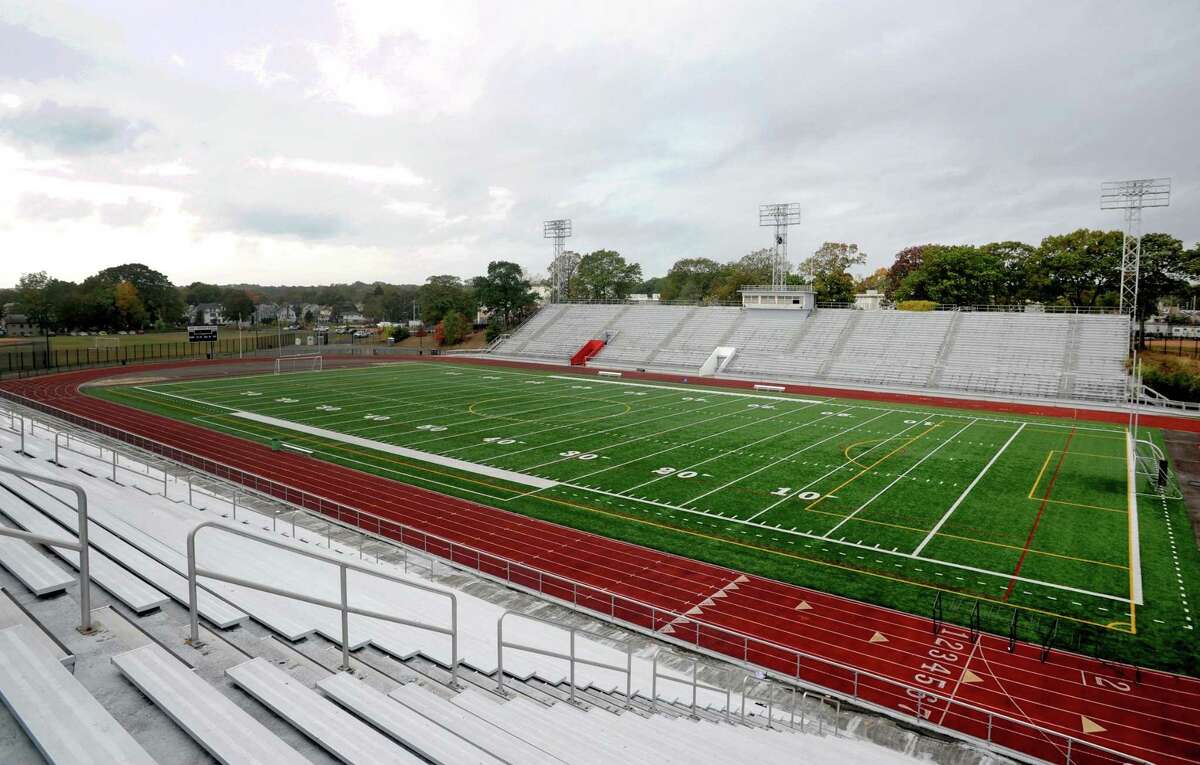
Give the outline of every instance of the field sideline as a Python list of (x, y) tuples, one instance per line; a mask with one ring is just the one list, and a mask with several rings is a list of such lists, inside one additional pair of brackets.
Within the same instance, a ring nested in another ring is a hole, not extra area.
[(1053, 618), (1104, 634), (1137, 633), (1136, 644), (1152, 650), (1187, 651), (1193, 634), (1184, 586), (1200, 569), (1194, 548), (1174, 548), (1175, 531), (1186, 540), (1187, 521), (1181, 502), (1143, 493), (1136, 524), (1131, 522), (1126, 432), (1115, 426), (944, 409), (716, 390), (699, 386), (639, 383), (490, 367), (411, 362), (345, 370), (91, 389), (97, 395), (256, 440), (281, 439), (331, 461), (537, 517), (788, 581), (929, 615), (935, 592), (947, 592), (947, 619), (964, 621), (953, 609), (984, 603), (985, 628), (998, 631), (1020, 610), (1022, 636), (1036, 638)]

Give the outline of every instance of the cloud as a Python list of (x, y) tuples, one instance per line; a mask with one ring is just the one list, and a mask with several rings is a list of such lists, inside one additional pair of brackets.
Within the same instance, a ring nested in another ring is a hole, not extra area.
[(194, 175), (198, 172), (180, 159), (176, 159), (168, 162), (146, 165), (136, 171), (136, 175), (168, 178), (173, 177), (181, 177)]
[(516, 201), (514, 193), (509, 189), (497, 186), (488, 187), (489, 202), (487, 211), (483, 216), (483, 220), (497, 222), (506, 220)]
[(107, 225), (116, 226), (136, 226), (141, 225), (158, 212), (158, 208), (151, 204), (129, 199), (123, 204), (102, 205), (99, 209), (101, 221)]
[(37, 107), (20, 111), (14, 115), (0, 120), (0, 131), (23, 144), (48, 148), (59, 153), (71, 155), (127, 151), (148, 130), (148, 126), (119, 117), (106, 109), (97, 107), (64, 106), (54, 101), (42, 101)]
[(334, 236), (343, 230), (344, 224), (337, 216), (277, 208), (261, 207), (237, 208), (228, 211), (223, 222), (225, 226), (237, 231), (273, 236), (292, 237), (309, 240), (323, 240)]
[(11, 93), (0, 94), (0, 106), (10, 109), (19, 109), (22, 103), (22, 100), (18, 95)]
[(20, 217), (31, 220), (52, 222), (66, 220), (74, 220), (90, 217), (95, 211), (95, 205), (85, 200), (58, 197), (39, 194), (26, 194), (21, 197), (18, 203), (17, 210)]
[(274, 171), (283, 171), (336, 177), (363, 183), (385, 186), (420, 186), (425, 184), (426, 180), (407, 168), (397, 164), (388, 166), (330, 162), (310, 159), (281, 157), (276, 156), (270, 159), (252, 159), (253, 166), (267, 168)]
[(56, 39), (44, 36), (22, 26), (0, 23), (0, 50), (4, 51), (0, 64), (0, 78), (36, 82), (58, 77), (73, 77), (81, 74), (89, 67), (90, 57)]

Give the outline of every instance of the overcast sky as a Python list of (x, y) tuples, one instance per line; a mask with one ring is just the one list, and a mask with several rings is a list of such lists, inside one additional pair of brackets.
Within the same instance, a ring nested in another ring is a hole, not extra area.
[(263, 0), (236, 2), (0, 0), (0, 286), (36, 269), (75, 281), (107, 265), (140, 260), (176, 281), (295, 283), (365, 280), (418, 283), (431, 274), (475, 275), (498, 258), (544, 273), (552, 247), (541, 238), (544, 218), (573, 218), (572, 249), (614, 248), (658, 276), (682, 256), (730, 260), (771, 242), (756, 223), (759, 202), (799, 202), (804, 222), (792, 235), (790, 259), (799, 260), (825, 241), (857, 242), (877, 267), (910, 243), (1039, 239), (1079, 227), (1120, 227), (1120, 214), (1098, 211), (1098, 186), (1105, 179), (1174, 176), (1171, 208), (1146, 212), (1146, 229), (1167, 231), (1191, 244), (1200, 237), (1200, 1), (1177, 2), (773, 2), (446, 2)]

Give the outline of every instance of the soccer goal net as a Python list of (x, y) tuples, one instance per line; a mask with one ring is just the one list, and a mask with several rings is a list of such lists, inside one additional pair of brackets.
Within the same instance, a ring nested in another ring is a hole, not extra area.
[(275, 359), (274, 374), (308, 371), (321, 371), (323, 367), (323, 360), (321, 354), (298, 354), (281, 356)]

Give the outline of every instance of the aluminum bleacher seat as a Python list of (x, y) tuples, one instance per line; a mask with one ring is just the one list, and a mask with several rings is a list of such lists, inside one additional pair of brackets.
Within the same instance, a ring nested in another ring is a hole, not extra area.
[(410, 763), (417, 765), (421, 761), (377, 731), (330, 702), (265, 659), (259, 657), (227, 669), (225, 673), (235, 684), (343, 762), (366, 765), (376, 763)]
[(151, 643), (112, 657), (112, 662), (126, 678), (220, 763), (254, 765), (305, 765), (309, 762), (259, 722), (157, 644)]
[(75, 581), (75, 577), (60, 566), (55, 564), (38, 549), (26, 542), (10, 537), (0, 536), (0, 565), (11, 573), (31, 592), (39, 596), (62, 591)]
[(0, 696), (47, 761), (53, 765), (112, 765), (155, 765), (150, 756), (89, 692), (61, 662), (39, 645), (37, 637), (28, 625), (17, 625), (0, 631)]
[(319, 680), (316, 687), (343, 707), (393, 738), (404, 743), (406, 747), (432, 762), (443, 763), (462, 763), (466, 765), (502, 765), (504, 761), (494, 756), (475, 744), (457, 735), (374, 689), (361, 680), (349, 674), (339, 673)]
[(852, 334), (841, 348), (825, 374), (827, 379), (879, 384), (924, 385), (945, 339), (953, 314), (944, 312), (864, 311), (859, 318)]
[(595, 357), (595, 362), (602, 365), (625, 366), (644, 366), (661, 344), (677, 330), (680, 324), (693, 310), (694, 306), (649, 305), (633, 305), (612, 323), (611, 329), (617, 333)]

